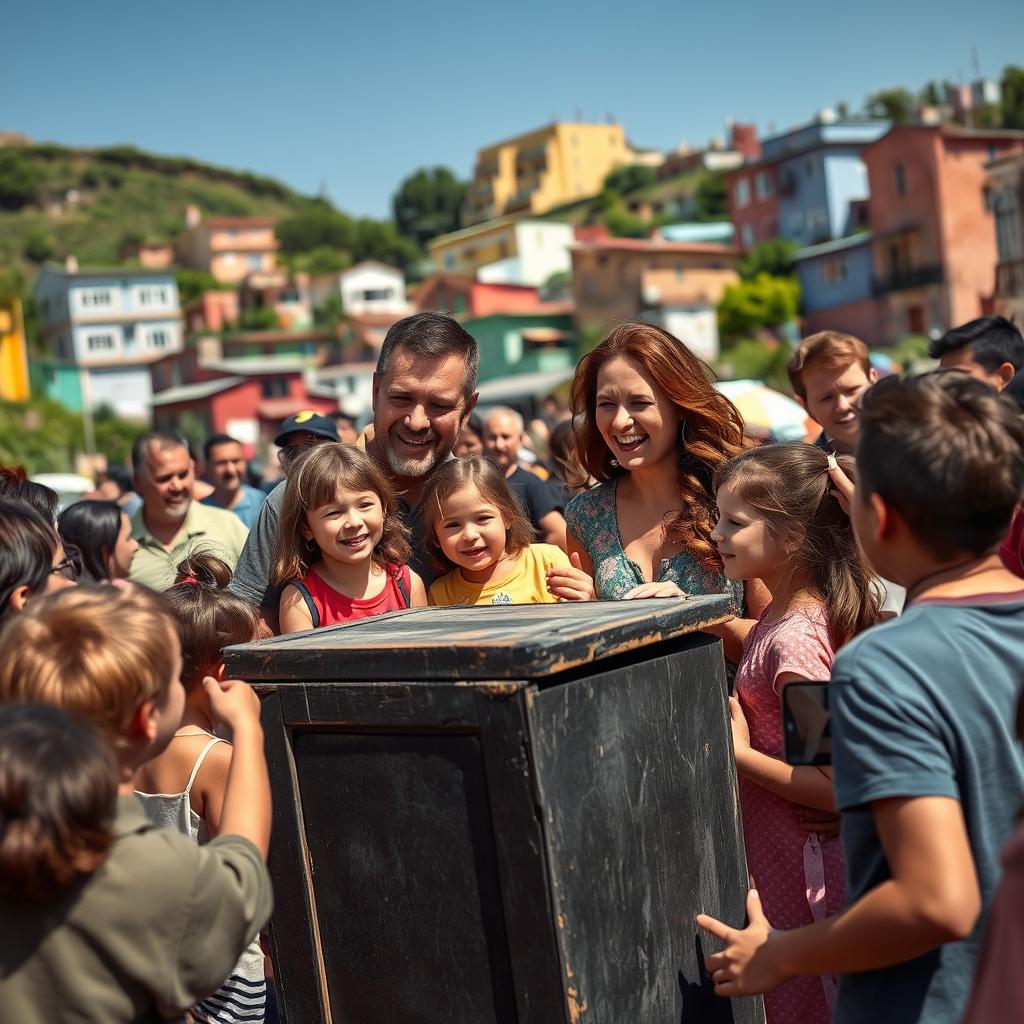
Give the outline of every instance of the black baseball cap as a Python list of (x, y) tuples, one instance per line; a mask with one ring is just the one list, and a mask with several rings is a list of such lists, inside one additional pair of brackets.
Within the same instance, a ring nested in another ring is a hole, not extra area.
[(273, 442), (279, 447), (283, 447), (289, 435), (302, 432), (307, 433), (337, 442), (339, 438), (335, 421), (330, 417), (322, 415), (313, 410), (303, 410), (288, 418), (282, 423), (279, 432)]

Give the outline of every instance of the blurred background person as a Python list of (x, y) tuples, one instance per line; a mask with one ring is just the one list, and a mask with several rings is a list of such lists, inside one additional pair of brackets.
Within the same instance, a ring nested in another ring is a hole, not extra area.
[(523, 446), (523, 420), (519, 413), (507, 407), (496, 407), (489, 412), (484, 423), (484, 447), (487, 457), (503, 471), (510, 487), (520, 502), (540, 541), (560, 547), (564, 550), (566, 541), (566, 526), (563, 513), (564, 501), (558, 493), (536, 474), (524, 468), (520, 463), (520, 453)]
[(462, 427), (458, 439), (452, 453), (459, 459), (471, 455), (484, 453), (484, 425), (479, 415), (475, 413), (471, 413)]
[(227, 434), (214, 434), (204, 442), (204, 456), (208, 481), (213, 485), (214, 491), (202, 500), (202, 504), (232, 511), (247, 528), (251, 526), (266, 496), (264, 492), (246, 483), (248, 471), (244, 449), (241, 443)]

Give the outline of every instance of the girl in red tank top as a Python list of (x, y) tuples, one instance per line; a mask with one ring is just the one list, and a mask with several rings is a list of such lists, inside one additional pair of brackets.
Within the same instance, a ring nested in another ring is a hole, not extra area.
[(411, 553), (407, 531), (397, 514), (397, 499), (389, 481), (368, 455), (351, 445), (327, 443), (312, 448), (290, 467), (278, 528), (274, 581), (285, 585), (280, 598), (280, 633), (290, 633), (427, 604), (423, 582), (406, 564)]

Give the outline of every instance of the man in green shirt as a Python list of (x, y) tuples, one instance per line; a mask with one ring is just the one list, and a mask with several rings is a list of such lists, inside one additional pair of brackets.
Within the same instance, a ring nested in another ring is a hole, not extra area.
[(133, 559), (130, 576), (131, 581), (162, 592), (174, 584), (177, 564), (194, 550), (201, 548), (212, 552), (234, 569), (248, 533), (247, 529), (232, 512), (201, 504), (193, 499), (195, 468), (185, 442), (171, 433), (152, 433), (139, 438), (134, 445), (132, 455), (136, 489), (144, 502), (132, 518), (132, 535), (140, 545)]

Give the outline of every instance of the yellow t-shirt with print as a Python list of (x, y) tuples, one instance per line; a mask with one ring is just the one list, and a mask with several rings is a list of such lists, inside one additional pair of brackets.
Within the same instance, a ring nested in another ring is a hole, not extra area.
[(511, 572), (499, 579), (482, 584), (467, 582), (458, 568), (435, 581), (429, 589), (429, 605), (498, 605), (544, 603), (554, 603), (557, 599), (547, 590), (546, 575), (547, 569), (572, 566), (567, 555), (556, 545), (537, 543), (528, 546), (520, 553)]

